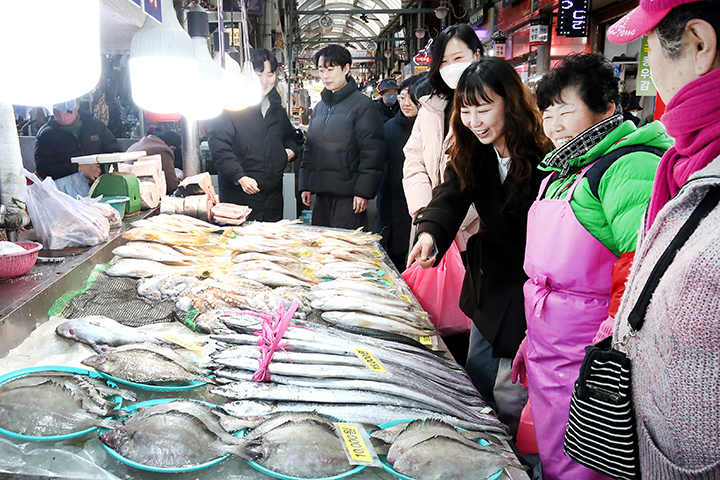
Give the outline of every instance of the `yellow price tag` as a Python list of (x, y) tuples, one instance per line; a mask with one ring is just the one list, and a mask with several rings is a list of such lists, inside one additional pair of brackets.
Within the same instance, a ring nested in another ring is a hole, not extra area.
[(424, 345), (428, 346), (432, 346), (432, 337), (428, 335), (421, 335), (423, 336), (419, 336), (419, 342)]
[(303, 256), (307, 257), (310, 256), (311, 253), (310, 250), (306, 250), (302, 252), (301, 251), (300, 255)]
[(381, 258), (383, 255), (382, 253), (377, 250), (373, 250), (369, 252), (371, 255), (377, 258)]
[(385, 276), (381, 277), (381, 278), (386, 281), (392, 285), (394, 285), (394, 283), (389, 277)]
[(369, 350), (360, 348), (353, 348), (356, 354), (367, 366), (371, 371), (377, 372), (388, 373), (380, 361), (372, 355), (372, 354)]
[(408, 295), (400, 294), (402, 295), (398, 295), (401, 299), (409, 303), (412, 303), (412, 301)]
[(314, 276), (314, 274), (316, 270), (309, 267), (306, 267), (303, 272), (304, 274)]
[(373, 460), (372, 456), (367, 447), (357, 426), (348, 424), (338, 423), (338, 427), (341, 433), (352, 459), (359, 462), (368, 463), (372, 462)]

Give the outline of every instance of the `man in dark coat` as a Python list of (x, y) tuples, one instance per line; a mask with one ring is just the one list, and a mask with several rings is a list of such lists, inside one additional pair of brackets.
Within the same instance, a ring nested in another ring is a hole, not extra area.
[(37, 174), (41, 178), (50, 177), (56, 180), (82, 171), (90, 184), (102, 174), (100, 164), (83, 165), (79, 166), (71, 162), (71, 157), (108, 153), (113, 153), (122, 151), (115, 137), (102, 121), (93, 117), (91, 113), (79, 109), (76, 99), (53, 106), (53, 114), (45, 125), (41, 127), (37, 134), (34, 154)]
[(386, 122), (395, 117), (400, 109), (398, 98), (399, 88), (395, 79), (391, 78), (387, 78), (378, 83), (378, 92), (382, 97), (374, 102), (383, 118), (383, 121)]
[(314, 109), (308, 130), (304, 156), (300, 168), (299, 187), (304, 205), (312, 206), (311, 193), (316, 193), (311, 224), (316, 225), (353, 229), (368, 226), (367, 208), (368, 200), (375, 197), (383, 170), (385, 147), (382, 118), (370, 99), (358, 91), (356, 82), (349, 76), (351, 61), (351, 56), (347, 49), (338, 45), (329, 45), (318, 52), (314, 59), (326, 88), (321, 92), (322, 100)]
[(260, 104), (240, 111), (225, 111), (217, 118), (209, 122), (208, 142), (213, 161), (218, 171), (219, 201), (250, 206), (252, 211), (247, 219), (259, 221), (277, 221), (283, 218), (283, 173), (289, 161), (298, 154), (298, 147), (294, 140), (295, 132), (283, 107), (280, 96), (275, 88), (277, 61), (272, 53), (265, 49), (257, 49), (252, 52), (253, 66), (261, 81), (263, 98)]

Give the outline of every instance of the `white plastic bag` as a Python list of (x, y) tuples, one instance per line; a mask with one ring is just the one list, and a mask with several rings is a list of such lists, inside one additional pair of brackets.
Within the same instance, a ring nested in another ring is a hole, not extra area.
[(108, 220), (110, 228), (122, 227), (122, 218), (118, 210), (106, 203), (101, 203), (102, 195), (97, 197), (79, 197), (78, 200), (91, 207), (103, 215)]
[(25, 198), (29, 214), (39, 240), (46, 249), (55, 250), (67, 247), (92, 246), (108, 241), (109, 237), (109, 224), (107, 219), (100, 213), (91, 207), (58, 190), (53, 180), (49, 177), (41, 181), (35, 174), (23, 169), (22, 174), (34, 183), (26, 186)]

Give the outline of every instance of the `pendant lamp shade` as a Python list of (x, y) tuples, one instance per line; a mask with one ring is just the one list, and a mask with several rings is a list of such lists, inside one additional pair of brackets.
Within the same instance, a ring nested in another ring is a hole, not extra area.
[(203, 37), (193, 37), (192, 41), (198, 66), (198, 79), (196, 83), (188, 86), (186, 94), (187, 103), (182, 112), (186, 117), (196, 120), (205, 120), (213, 118), (221, 114), (223, 107), (221, 84), (221, 70), (209, 54), (207, 39)]
[(244, 101), (247, 107), (259, 104), (262, 100), (262, 86), (259, 77), (256, 73), (252, 61), (245, 61), (243, 69), (243, 77), (244, 89), (243, 87)]
[(0, 63), (2, 70), (0, 77), (0, 100), (9, 104), (41, 106), (67, 101), (84, 95), (96, 85), (100, 77), (101, 67), (98, 0), (75, 0), (71, 2), (55, 0), (23, 0), (3, 2), (0, 18)]
[(188, 34), (181, 28), (174, 11), (171, 1), (163, 1), (161, 4), (163, 24), (159, 24), (154, 18), (147, 17), (142, 27), (134, 36), (131, 43), (131, 57), (129, 61), (129, 69), (133, 100), (140, 107), (158, 113), (171, 113), (185, 110), (187, 91), (198, 80), (198, 67), (192, 42)]
[[(229, 55), (225, 55), (225, 68), (221, 68), (221, 88), (223, 100), (223, 108), (234, 111), (241, 110), (247, 107), (243, 92), (243, 86), (244, 84), (241, 66)], [(219, 52), (216, 51), (214, 61), (218, 67), (221, 65), (221, 57)]]

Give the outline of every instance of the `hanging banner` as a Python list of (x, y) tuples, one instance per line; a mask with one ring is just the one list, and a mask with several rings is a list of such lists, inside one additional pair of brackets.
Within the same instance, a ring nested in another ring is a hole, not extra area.
[(561, 36), (574, 37), (587, 37), (589, 26), (589, 0), (560, 0), (558, 7), (557, 34)]
[[(143, 0), (143, 10), (145, 14), (153, 18), (160, 23), (162, 23), (162, 10), (161, 6), (162, 0)], [(173, 1), (171, 0), (165, 0), (168, 1)]]
[(637, 96), (656, 96), (656, 88), (651, 76), (648, 53), (649, 48), (646, 35), (642, 39), (639, 57), (639, 62), (637, 82), (636, 93)]

